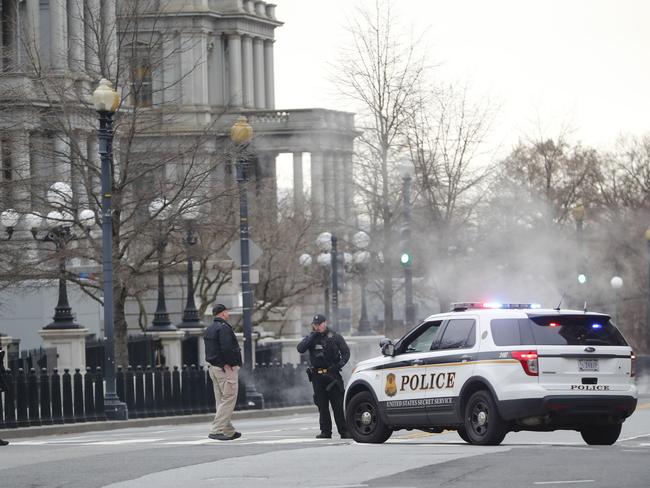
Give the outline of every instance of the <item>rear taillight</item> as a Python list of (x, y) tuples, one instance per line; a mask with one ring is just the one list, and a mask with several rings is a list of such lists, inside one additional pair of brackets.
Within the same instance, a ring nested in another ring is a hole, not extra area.
[(513, 351), (511, 354), (512, 357), (520, 362), (526, 374), (530, 376), (538, 376), (539, 372), (538, 363), (538, 356), (537, 351), (533, 350), (529, 350), (527, 351)]
[(633, 377), (635, 376), (636, 370), (636, 356), (632, 350), (631, 355), (631, 369), (630, 376)]

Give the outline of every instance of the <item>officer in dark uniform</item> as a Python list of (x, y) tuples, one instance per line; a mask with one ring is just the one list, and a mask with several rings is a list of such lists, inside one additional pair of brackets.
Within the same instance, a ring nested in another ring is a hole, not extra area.
[[(4, 376), (5, 376), (4, 359), (5, 352), (2, 347), (0, 343), (0, 394), (5, 391), (8, 391), (9, 385), (6, 384)], [(4, 440), (0, 439), (0, 446), (5, 446), (9, 444), (9, 442)], [(0, 402), (1, 400), (1, 394), (0, 396)]]
[(350, 356), (350, 351), (343, 337), (339, 334), (327, 328), (326, 317), (318, 313), (313, 317), (312, 326), (312, 332), (297, 345), (298, 352), (303, 353), (309, 350), (310, 366), (307, 372), (313, 387), (315, 403), (319, 410), (320, 433), (316, 438), (332, 438), (332, 423), (329, 408), (331, 404), (338, 432), (342, 438), (352, 438), (347, 430), (343, 410), (344, 386), (340, 371), (348, 361)]

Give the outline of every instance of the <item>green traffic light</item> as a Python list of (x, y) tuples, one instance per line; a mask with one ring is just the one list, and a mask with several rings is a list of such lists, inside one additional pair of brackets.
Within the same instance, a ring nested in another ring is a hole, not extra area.
[(409, 253), (405, 252), (400, 255), (400, 261), (402, 265), (410, 265), (412, 262), (412, 257)]

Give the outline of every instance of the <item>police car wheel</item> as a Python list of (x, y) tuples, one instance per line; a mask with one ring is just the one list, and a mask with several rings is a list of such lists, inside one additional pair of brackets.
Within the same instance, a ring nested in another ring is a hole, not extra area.
[(355, 441), (362, 443), (384, 443), (392, 434), (392, 430), (384, 424), (379, 414), (378, 408), (371, 393), (364, 391), (355, 395), (350, 401), (346, 409), (346, 420), (348, 428)]
[(580, 432), (583, 439), (588, 445), (611, 445), (616, 442), (620, 434), (622, 426), (620, 423), (615, 425), (611, 425), (591, 426), (587, 428), (583, 428)]
[(497, 410), (496, 405), (489, 392), (481, 390), (474, 393), (469, 399), (466, 405), (464, 422), (465, 426), (465, 434), (467, 435), (469, 443), (477, 445), (497, 445), (501, 443), (507, 433), (507, 425), (500, 416)]
[(457, 432), (461, 439), (467, 443), (470, 443), (471, 445), (471, 441), (467, 434), (467, 431), (463, 427), (457, 429)]

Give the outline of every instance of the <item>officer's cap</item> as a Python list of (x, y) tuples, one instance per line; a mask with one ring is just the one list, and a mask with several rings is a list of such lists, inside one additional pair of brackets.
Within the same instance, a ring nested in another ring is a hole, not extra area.
[(227, 307), (225, 305), (221, 304), (215, 304), (212, 309), (213, 315), (217, 315), (221, 313), (226, 310), (227, 310)]
[(325, 316), (321, 314), (317, 314), (313, 316), (312, 324), (318, 325), (326, 321), (327, 320)]

